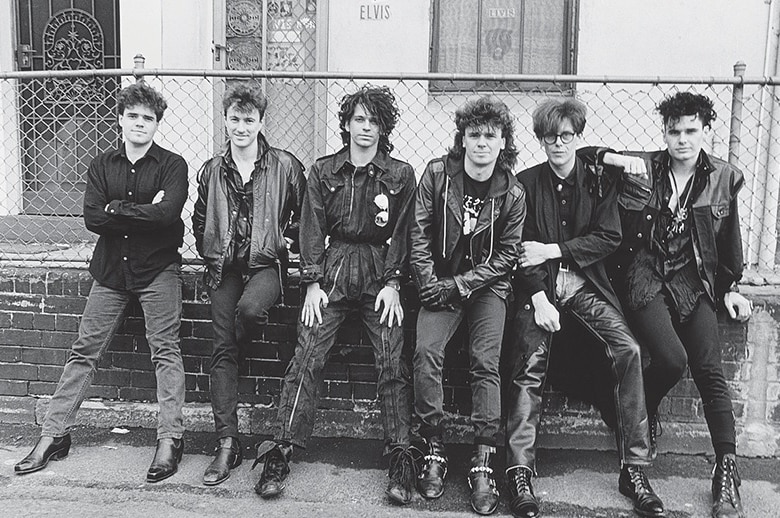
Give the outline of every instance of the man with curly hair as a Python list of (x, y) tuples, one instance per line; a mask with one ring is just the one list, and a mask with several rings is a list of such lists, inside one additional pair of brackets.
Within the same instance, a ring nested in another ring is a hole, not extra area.
[(203, 482), (210, 487), (228, 479), (231, 469), (240, 465), (242, 458), (238, 427), (238, 374), (239, 355), (268, 321), (268, 310), (280, 297), (288, 264), (288, 248), (297, 246), (298, 224), (305, 184), (302, 165), (293, 154), (269, 145), (260, 127), (268, 103), (260, 88), (241, 82), (228, 89), (223, 100), (225, 126), (229, 141), (225, 151), (205, 162), (199, 173), (198, 197), (194, 207), (192, 222), (197, 250), (207, 264), (204, 279), (209, 294), (214, 337), (214, 346), (209, 370), (211, 401), (218, 441), (217, 454), (204, 473)]
[(182, 304), (180, 255), (177, 249), (182, 245), (184, 229), (181, 212), (187, 197), (188, 182), (187, 165), (182, 157), (157, 145), (153, 140), (167, 105), (162, 95), (142, 81), (120, 90), (118, 97), (119, 121), (124, 142), (119, 148), (99, 155), (89, 165), (84, 202), (84, 219), (86, 227), (99, 236), (90, 264), (90, 272), (94, 279), (79, 327), (78, 337), (73, 345), (44, 420), (40, 438), (30, 454), (14, 466), (16, 474), (31, 473), (45, 468), (50, 460), (59, 460), (68, 455), (71, 443), (70, 431), (75, 424), (77, 411), (86, 396), (100, 359), (124, 319), (126, 309), (133, 299), (138, 300), (143, 311), (147, 338), (155, 370), (159, 408), (156, 453), (147, 474), (147, 482), (157, 482), (174, 475), (182, 456), (184, 427), (182, 413), (185, 394), (185, 379), (179, 336)]
[(739, 491), (740, 479), (736, 464), (736, 433), (732, 401), (723, 371), (716, 308), (726, 309), (731, 318), (745, 323), (751, 316), (752, 303), (738, 292), (737, 283), (742, 276), (743, 262), (737, 196), (744, 182), (741, 172), (728, 163), (709, 155), (702, 149), (716, 115), (711, 100), (703, 95), (680, 91), (666, 98), (657, 109), (662, 118), (665, 150), (645, 153), (604, 154), (603, 163), (624, 168), (618, 198), (624, 240), (610, 261), (610, 273), (617, 292), (625, 308), (629, 325), (651, 358), (644, 375), (647, 408), (651, 426), (651, 438), (655, 444), (659, 406), (663, 398), (682, 377), (687, 367), (700, 394), (716, 457), (712, 481), (712, 517), (744, 517)]
[(385, 493), (393, 503), (406, 504), (411, 501), (414, 484), (414, 463), (409, 436), (411, 397), (408, 366), (402, 357), (404, 312), (401, 299), (401, 282), (408, 277), (408, 254), (407, 237), (408, 217), (415, 186), (415, 174), (410, 165), (388, 155), (394, 149), (388, 138), (398, 121), (399, 113), (394, 95), (388, 88), (366, 85), (341, 100), (339, 120), (344, 147), (336, 153), (318, 159), (311, 169), (304, 198), (301, 223), (301, 286), (305, 293), (298, 330), (298, 345), (283, 381), (274, 441), (267, 441), (258, 446), (256, 464), (264, 461), (263, 472), (254, 490), (264, 498), (275, 497), (282, 492), (289, 469), (289, 460), (294, 448), (304, 448), (312, 431), (325, 361), (336, 340), (336, 334), (350, 312), (358, 312), (373, 346), (378, 379), (377, 389), (381, 405), (385, 439), (385, 455), (389, 457), (389, 482)]
[(514, 282), (516, 298), (506, 343), (512, 359), (507, 420), (507, 482), (511, 508), (516, 517), (538, 517), (539, 506), (530, 481), (535, 474), (536, 442), (540, 420), (543, 391), (554, 333), (561, 330), (561, 312), (566, 312), (603, 348), (610, 367), (611, 402), (617, 417), (615, 430), (620, 461), (619, 491), (633, 500), (634, 510), (643, 517), (664, 516), (664, 505), (653, 491), (643, 470), (651, 461), (650, 442), (641, 372), (640, 347), (627, 325), (621, 307), (607, 276), (605, 258), (616, 250), (621, 240), (620, 222), (616, 204), (616, 174), (579, 157), (576, 151), (586, 124), (586, 106), (573, 99), (545, 101), (533, 111), (533, 130), (548, 158), (546, 162), (520, 172), (517, 177), (526, 190), (528, 198), (528, 214), (523, 234), (522, 250)]
[(525, 192), (512, 174), (517, 152), (513, 140), (514, 122), (508, 107), (498, 99), (486, 96), (468, 102), (457, 110), (455, 116), (456, 131), (454, 145), (446, 156), (432, 160), (426, 167), (416, 191), (414, 217), (410, 231), (412, 272), (422, 305), (417, 322), (417, 342), (414, 358), (415, 414), (424, 443), (424, 463), (418, 479), (418, 489), (424, 498), (434, 499), (442, 496), (448, 461), (444, 445), (442, 370), (446, 346), (464, 319), (468, 324), (472, 404), (471, 420), (474, 428), (474, 447), (468, 479), (471, 490), (471, 507), (480, 514), (492, 514), (497, 508), (499, 497), (493, 467), (500, 416), (499, 363), (507, 300), (511, 292), (509, 277), (518, 260), (521, 234), (525, 216)]

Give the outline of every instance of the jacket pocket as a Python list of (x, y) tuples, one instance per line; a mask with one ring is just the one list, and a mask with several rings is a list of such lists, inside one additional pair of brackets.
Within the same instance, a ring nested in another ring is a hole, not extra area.
[(629, 176), (624, 175), (620, 184), (618, 199), (618, 203), (623, 209), (637, 211), (642, 211), (651, 199), (652, 191), (650, 187), (639, 182), (638, 179), (634, 179)]

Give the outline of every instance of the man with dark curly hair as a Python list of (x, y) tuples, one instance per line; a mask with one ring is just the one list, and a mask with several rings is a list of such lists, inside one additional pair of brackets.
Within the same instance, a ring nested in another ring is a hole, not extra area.
[(260, 129), (268, 102), (259, 86), (241, 82), (228, 89), (223, 100), (225, 126), (229, 141), (225, 150), (204, 163), (199, 174), (198, 195), (192, 218), (196, 247), (206, 264), (204, 283), (209, 293), (214, 338), (213, 351), (209, 370), (211, 401), (218, 441), (217, 454), (204, 473), (203, 482), (209, 486), (221, 484), (242, 461), (237, 415), (238, 399), (239, 355), (268, 321), (268, 311), (280, 297), (288, 264), (288, 249), (297, 246), (298, 226), (305, 183), (302, 165), (292, 153), (270, 146)]
[(615, 429), (620, 463), (619, 491), (632, 499), (635, 511), (644, 517), (664, 516), (663, 504), (653, 491), (643, 470), (651, 461), (650, 442), (641, 372), (640, 347), (627, 325), (619, 302), (607, 276), (605, 258), (616, 250), (621, 240), (620, 222), (616, 202), (616, 174), (579, 157), (576, 151), (586, 124), (586, 107), (576, 99), (547, 100), (533, 111), (533, 130), (547, 156), (547, 161), (519, 173), (517, 177), (526, 190), (528, 198), (528, 214), (523, 234), (522, 250), (514, 282), (516, 298), (506, 342), (512, 361), (509, 383), (507, 429), (507, 482), (511, 508), (516, 517), (538, 517), (539, 506), (530, 482), (535, 473), (536, 447), (544, 386), (554, 333), (561, 330), (561, 312), (566, 312), (603, 348), (610, 367), (613, 410), (617, 416)]
[(624, 240), (610, 261), (610, 275), (625, 309), (629, 325), (651, 358), (644, 375), (647, 408), (651, 426), (651, 438), (655, 447), (659, 407), (663, 398), (682, 377), (688, 367), (702, 399), (703, 407), (716, 457), (712, 481), (713, 517), (744, 517), (738, 488), (740, 480), (736, 464), (736, 433), (732, 401), (723, 371), (716, 308), (725, 308), (731, 318), (743, 322), (750, 318), (753, 303), (738, 293), (737, 283), (742, 276), (743, 262), (737, 196), (744, 182), (741, 172), (730, 164), (709, 155), (702, 149), (715, 117), (712, 101), (704, 95), (680, 92), (666, 98), (657, 109), (662, 118), (665, 150), (645, 153), (604, 154), (603, 163), (624, 168), (618, 198)]
[(454, 145), (446, 156), (432, 160), (426, 167), (416, 191), (414, 219), (410, 231), (412, 272), (422, 305), (417, 322), (417, 342), (414, 358), (415, 414), (424, 443), (424, 462), (418, 480), (418, 489), (424, 498), (434, 499), (442, 496), (448, 461), (444, 445), (442, 369), (446, 346), (464, 319), (468, 324), (472, 404), (471, 420), (474, 428), (474, 447), (468, 479), (471, 490), (471, 507), (480, 514), (491, 514), (496, 510), (499, 498), (493, 467), (500, 416), (500, 394), (499, 363), (507, 300), (511, 292), (509, 277), (518, 260), (521, 234), (525, 215), (525, 193), (512, 174), (517, 152), (514, 143), (514, 122), (508, 107), (498, 99), (486, 96), (468, 102), (457, 110), (455, 116), (456, 131)]
[(401, 299), (401, 282), (408, 277), (407, 225), (415, 184), (415, 176), (411, 165), (388, 156), (394, 148), (388, 139), (398, 120), (399, 114), (394, 95), (388, 88), (366, 85), (356, 92), (345, 96), (340, 104), (339, 119), (344, 147), (337, 153), (320, 158), (314, 164), (308, 178), (301, 219), (301, 286), (305, 293), (298, 330), (298, 345), (283, 382), (274, 440), (258, 445), (257, 463), (264, 462), (263, 472), (254, 490), (264, 498), (276, 497), (283, 489), (293, 448), (304, 448), (312, 431), (325, 361), (336, 340), (336, 334), (349, 313), (357, 311), (373, 346), (378, 379), (377, 389), (381, 405), (385, 439), (385, 455), (389, 457), (389, 482), (385, 493), (393, 503), (406, 504), (411, 501), (414, 484), (414, 461), (409, 438), (411, 395), (408, 366), (402, 357), (404, 312)]
[(84, 202), (84, 219), (86, 228), (100, 235), (89, 266), (94, 280), (80, 323), (78, 335), (48, 408), (39, 440), (31, 453), (13, 467), (19, 475), (44, 469), (50, 460), (59, 460), (68, 455), (71, 443), (70, 431), (76, 423), (76, 414), (88, 390), (100, 359), (124, 319), (126, 309), (133, 299), (138, 300), (143, 311), (147, 338), (155, 370), (159, 408), (156, 453), (147, 474), (147, 482), (157, 482), (175, 474), (182, 456), (184, 427), (182, 411), (185, 395), (185, 380), (179, 334), (182, 304), (180, 255), (178, 249), (183, 243), (184, 224), (180, 215), (187, 197), (188, 182), (187, 165), (182, 157), (157, 145), (153, 139), (167, 105), (162, 95), (142, 81), (120, 90), (118, 97), (119, 121), (124, 142), (119, 148), (99, 155), (89, 165)]

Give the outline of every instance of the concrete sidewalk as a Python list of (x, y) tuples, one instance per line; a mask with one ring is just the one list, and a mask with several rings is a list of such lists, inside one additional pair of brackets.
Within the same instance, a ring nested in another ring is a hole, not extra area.
[[(35, 474), (15, 476), (12, 465), (26, 455), (37, 437), (38, 429), (28, 425), (0, 425), (0, 517), (198, 517), (202, 516), (335, 517), (391, 517), (478, 516), (470, 511), (465, 478), (469, 447), (457, 445), (448, 448), (451, 468), (444, 497), (437, 501), (426, 501), (418, 496), (411, 505), (403, 508), (390, 505), (383, 494), (387, 476), (380, 459), (381, 444), (377, 441), (346, 439), (313, 439), (308, 450), (296, 452), (288, 485), (281, 499), (265, 502), (252, 491), (260, 469), (250, 470), (254, 455), (252, 446), (263, 437), (242, 437), (246, 459), (221, 486), (210, 488), (201, 485), (202, 474), (211, 459), (214, 442), (211, 434), (187, 432), (184, 458), (176, 475), (158, 484), (145, 483), (145, 473), (153, 455), (154, 431), (136, 428), (123, 435), (106, 429), (78, 428), (73, 434), (73, 446), (68, 457)], [(617, 492), (617, 463), (614, 452), (541, 450), (535, 488), (542, 501), (542, 515), (549, 517), (634, 517), (629, 500)], [(709, 478), (711, 462), (706, 456), (662, 455), (648, 472), (653, 486), (666, 503), (668, 517), (710, 516)], [(780, 517), (780, 463), (775, 459), (739, 459), (743, 483), (741, 491), (748, 518)], [(511, 516), (503, 500), (496, 516)]]

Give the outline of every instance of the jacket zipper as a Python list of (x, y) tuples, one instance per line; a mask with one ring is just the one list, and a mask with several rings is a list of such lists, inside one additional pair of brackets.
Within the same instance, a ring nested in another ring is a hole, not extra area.
[(337, 283), (338, 277), (344, 262), (346, 256), (342, 256), (342, 257), (337, 268), (334, 278), (333, 285), (327, 295), (329, 299), (335, 289)]

